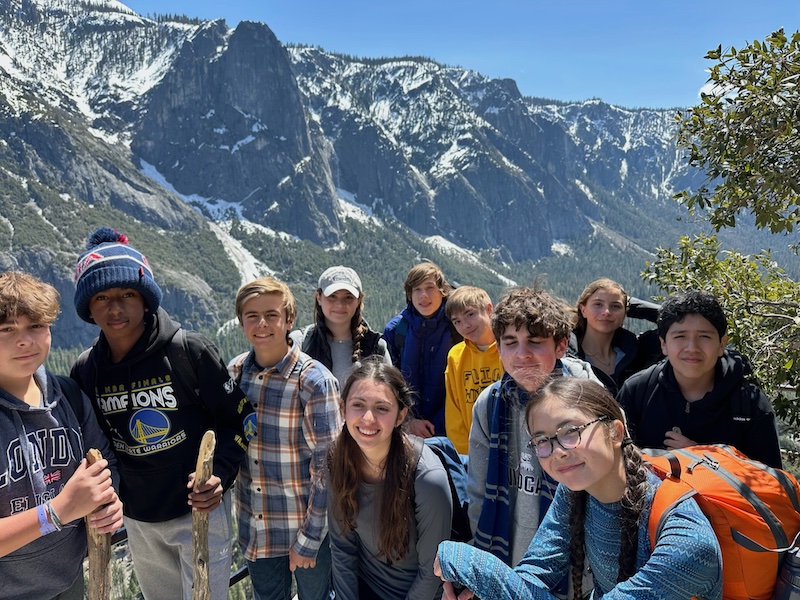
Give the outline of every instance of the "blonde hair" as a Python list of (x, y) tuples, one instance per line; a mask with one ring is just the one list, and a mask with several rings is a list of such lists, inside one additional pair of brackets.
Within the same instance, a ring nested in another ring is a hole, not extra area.
[(59, 306), (60, 294), (53, 286), (28, 273), (13, 271), (8, 271), (0, 274), (0, 322), (5, 323), (15, 320), (18, 316), (27, 316), (32, 322), (53, 325), (59, 313)]
[(272, 294), (280, 295), (287, 322), (293, 322), (296, 316), (297, 311), (295, 299), (289, 287), (284, 283), (271, 276), (257, 279), (241, 287), (237, 294), (235, 302), (235, 307), (237, 319), (242, 323), (242, 316), (245, 304), (250, 300), (261, 295)]
[(446, 316), (450, 319), (458, 313), (471, 309), (485, 309), (491, 304), (491, 300), (487, 292), (480, 288), (473, 286), (461, 286), (452, 291), (448, 297), (445, 309)]

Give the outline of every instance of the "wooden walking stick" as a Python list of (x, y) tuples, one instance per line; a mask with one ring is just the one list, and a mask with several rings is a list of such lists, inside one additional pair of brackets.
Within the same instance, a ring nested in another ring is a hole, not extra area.
[[(88, 600), (108, 600), (110, 596), (110, 572), (109, 567), (111, 552), (111, 533), (103, 534), (89, 526), (89, 515), (85, 517), (86, 525), (88, 552)], [(91, 465), (102, 459), (101, 452), (93, 448), (86, 453), (87, 464)]]
[[(192, 511), (193, 573), (193, 585), (192, 596), (193, 600), (209, 600), (210, 596), (209, 569), (208, 564), (209, 557), (208, 540), (208, 512)], [(195, 474), (195, 487), (205, 484), (212, 475), (213, 462), (216, 440), (214, 431), (210, 430), (203, 435), (198, 455)]]

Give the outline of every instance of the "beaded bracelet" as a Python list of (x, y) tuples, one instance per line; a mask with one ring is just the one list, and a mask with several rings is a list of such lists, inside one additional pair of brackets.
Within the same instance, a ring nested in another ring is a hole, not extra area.
[(63, 525), (55, 511), (48, 500), (45, 504), (50, 520), (57, 531), (61, 531), (63, 529)]
[(39, 529), (42, 536), (45, 536), (58, 530), (54, 525), (54, 524), (49, 521), (46, 514), (46, 509), (45, 505), (37, 505), (37, 514), (39, 522)]

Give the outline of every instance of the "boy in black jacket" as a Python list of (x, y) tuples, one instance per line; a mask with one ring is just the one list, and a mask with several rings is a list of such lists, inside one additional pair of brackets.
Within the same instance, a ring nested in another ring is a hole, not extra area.
[(769, 400), (757, 386), (745, 378), (752, 372), (749, 363), (737, 352), (726, 349), (727, 322), (723, 309), (713, 295), (697, 291), (689, 291), (669, 298), (659, 310), (657, 325), (662, 351), (667, 359), (627, 379), (616, 398), (625, 411), (633, 440), (638, 446), (648, 448), (681, 448), (696, 444), (724, 443), (732, 445), (749, 457), (774, 467), (782, 466), (774, 413)]
[[(79, 317), (100, 327), (101, 333), (95, 345), (80, 356), (71, 374), (91, 399), (98, 418), (117, 455), (121, 479), (120, 489), (133, 564), (145, 598), (192, 598), (192, 509), (209, 513), (209, 576), (212, 598), (227, 598), (231, 559), (231, 502), (229, 490), (246, 453), (246, 432), (255, 427), (252, 407), (229, 375), (214, 346), (198, 333), (184, 331), (159, 305), (162, 295), (145, 257), (129, 245), (125, 236), (105, 227), (91, 235), (76, 270), (75, 304)], [(194, 471), (201, 439), (208, 429), (215, 429), (217, 442), (212, 476), (205, 485), (194, 485)]]

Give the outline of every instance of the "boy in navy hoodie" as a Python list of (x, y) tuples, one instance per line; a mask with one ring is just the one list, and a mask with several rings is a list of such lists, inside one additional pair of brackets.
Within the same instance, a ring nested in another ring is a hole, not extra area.
[(400, 369), (408, 383), (418, 396), (413, 415), (408, 424), (409, 432), (424, 438), (446, 435), (445, 426), (445, 372), (449, 350), (462, 339), (445, 314), (445, 304), (451, 288), (440, 268), (432, 262), (424, 262), (411, 268), (403, 284), (408, 305), (402, 312), (391, 319), (384, 329), (384, 336), (394, 364)]
[[(231, 487), (246, 452), (247, 433), (255, 427), (252, 407), (230, 376), (215, 347), (200, 334), (183, 330), (159, 305), (163, 295), (144, 256), (128, 244), (127, 237), (105, 227), (93, 233), (77, 265), (75, 303), (79, 317), (100, 327), (100, 335), (94, 346), (80, 356), (71, 374), (91, 400), (101, 425), (117, 453), (121, 479), (120, 494), (125, 504), (125, 522), (133, 564), (145, 599), (192, 599), (192, 510), (209, 512), (209, 580), (212, 599), (227, 599), (231, 564)], [(211, 428), (217, 433), (212, 477), (203, 486), (194, 483), (194, 471), (202, 435)]]
[[(53, 375), (43, 367), (51, 345), (50, 328), (59, 313), (59, 294), (53, 287), (24, 272), (0, 273), (0, 558), (0, 595), (7, 600), (37, 598), (82, 599), (84, 588), (82, 566), (87, 547), (84, 516), (91, 513), (90, 524), (101, 533), (110, 533), (122, 526), (122, 506), (111, 481), (116, 462), (87, 399), (68, 378)], [(83, 457), (89, 448), (98, 449), (105, 458), (89, 467)]]

